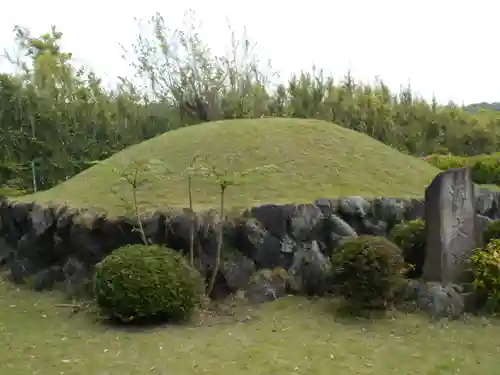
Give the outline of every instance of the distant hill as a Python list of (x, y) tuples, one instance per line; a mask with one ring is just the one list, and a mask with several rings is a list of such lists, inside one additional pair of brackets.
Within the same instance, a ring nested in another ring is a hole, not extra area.
[(464, 107), (465, 110), (471, 112), (477, 112), (482, 109), (486, 110), (499, 111), (500, 111), (500, 102), (496, 102), (490, 103), (483, 102), (481, 103), (475, 103)]

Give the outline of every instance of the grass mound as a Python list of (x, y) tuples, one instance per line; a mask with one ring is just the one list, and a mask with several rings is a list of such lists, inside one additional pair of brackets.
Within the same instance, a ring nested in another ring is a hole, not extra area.
[[(271, 174), (254, 174), (248, 177), (244, 185), (227, 189), (227, 204), (234, 207), (245, 207), (262, 203), (294, 203), (308, 202), (321, 197), (331, 198), (344, 195), (413, 197), (423, 196), (425, 188), (439, 170), (424, 161), (401, 153), (363, 134), (324, 121), (304, 119), (265, 118), (261, 119), (219, 121), (184, 128), (167, 133), (129, 148), (111, 157), (107, 162), (118, 168), (123, 168), (133, 160), (140, 162), (155, 159), (163, 160), (170, 169), (181, 172), (188, 166), (193, 156), (197, 152), (216, 161), (221, 169), (226, 166), (228, 156), (235, 153), (240, 155), (229, 168), (238, 171), (268, 164), (275, 164), (279, 169)], [(42, 202), (52, 202), (83, 207), (91, 206), (105, 208), (111, 213), (121, 213), (123, 205), (120, 196), (130, 197), (130, 186), (123, 182), (108, 166), (96, 165), (52, 189), (22, 198)], [(138, 199), (142, 207), (186, 206), (188, 201), (186, 180), (178, 176), (160, 179), (147, 176), (150, 181), (138, 190)], [(218, 187), (206, 180), (195, 180), (194, 185), (194, 200), (199, 208), (215, 207), (218, 202)]]

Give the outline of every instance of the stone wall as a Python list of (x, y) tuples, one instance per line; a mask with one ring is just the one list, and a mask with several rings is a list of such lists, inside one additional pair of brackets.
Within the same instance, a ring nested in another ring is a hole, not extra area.
[[(394, 225), (402, 220), (410, 220), (424, 217), (424, 201), (415, 199), (382, 198), (367, 200), (360, 197), (346, 197), (333, 200), (320, 199), (310, 204), (290, 205), (278, 205), (268, 204), (250, 209), (237, 218), (230, 218), (224, 222), (225, 250), (221, 271), (217, 278), (217, 290), (221, 293), (231, 292), (244, 286), (256, 269), (285, 268), (302, 287), (316, 293), (321, 286), (315, 284), (315, 273), (328, 263), (329, 253), (342, 238), (360, 234), (387, 235)], [(64, 283), (69, 294), (75, 294), (82, 286), (82, 282), (92, 271), (92, 266), (118, 247), (141, 242), (139, 234), (134, 228), (134, 220), (129, 218), (108, 219), (105, 215), (86, 210), (75, 210), (64, 207), (43, 207), (37, 204), (10, 201), (0, 199), (0, 267), (8, 270), (13, 281), (20, 284), (28, 280), (35, 290), (51, 289), (56, 282)], [(142, 219), (147, 238), (153, 243), (162, 244), (179, 251), (189, 250), (191, 215), (187, 211), (175, 214), (164, 211), (158, 211)], [(216, 250), (215, 230), (216, 222), (214, 213), (204, 213), (196, 215), (195, 247), (200, 270), (206, 274), (210, 274)], [(476, 208), (481, 224), (500, 217), (500, 193), (482, 189), (477, 193)]]

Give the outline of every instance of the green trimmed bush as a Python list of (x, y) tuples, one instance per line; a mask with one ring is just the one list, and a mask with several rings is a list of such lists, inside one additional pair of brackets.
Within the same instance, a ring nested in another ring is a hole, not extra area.
[(471, 171), (471, 176), (473, 181), (479, 184), (500, 184), (500, 158), (496, 155), (487, 156), (483, 156), (476, 161), (472, 166)]
[(500, 239), (494, 239), (490, 242), (489, 242), (485, 249), (476, 249), (475, 253), (471, 258), (472, 268), (474, 275), (473, 286), (485, 297), (486, 303), (486, 307), (492, 312), (500, 312)]
[(408, 278), (417, 278), (421, 276), (425, 259), (426, 234), (425, 227), (425, 220), (418, 219), (397, 224), (392, 230), (389, 237), (394, 243), (400, 247), (403, 253), (403, 257), (407, 265), (410, 266), (406, 275)]
[(362, 236), (346, 240), (335, 252), (332, 256), (332, 263), (333, 279), (339, 286), (339, 291), (349, 305), (358, 309), (371, 308), (386, 308), (394, 299), (404, 280), (405, 265), (401, 249), (395, 244), (383, 237), (369, 236)]
[(199, 273), (191, 267), (182, 255), (172, 250), (160, 246), (130, 245), (118, 249), (109, 255), (96, 266), (93, 286), (95, 298), (100, 309), (107, 317), (124, 322), (130, 322), (183, 320), (188, 318), (199, 303), (203, 289), (203, 282)]
[(455, 156), (450, 154), (444, 155), (430, 155), (424, 158), (428, 162), (433, 165), (442, 170), (447, 170), (452, 168), (471, 167), (471, 176), (473, 181), (478, 184), (493, 184), (500, 185), (500, 153), (496, 153), (492, 154), (487, 154), (468, 157)]
[(491, 221), (486, 229), (483, 234), (483, 238), (484, 244), (488, 244), (490, 242), (494, 239), (500, 239), (500, 220), (493, 220), (495, 221)]
[(464, 167), (470, 164), (472, 162), (465, 157), (455, 156), (451, 154), (441, 155), (434, 154), (428, 156), (424, 158), (429, 163), (442, 170), (447, 170), (453, 168), (459, 168)]

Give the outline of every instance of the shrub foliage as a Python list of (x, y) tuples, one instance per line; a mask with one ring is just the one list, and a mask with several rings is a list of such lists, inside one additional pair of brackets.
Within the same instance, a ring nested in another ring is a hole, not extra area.
[(394, 299), (396, 292), (404, 280), (403, 274), (405, 269), (401, 249), (395, 244), (383, 237), (369, 236), (362, 236), (345, 241), (332, 256), (333, 279), (340, 285), (340, 293), (350, 305), (359, 308), (386, 308)]
[(471, 173), (473, 181), (479, 184), (493, 184), (500, 185), (500, 154), (496, 154), (494, 155), (486, 155), (476, 158), (477, 159), (473, 165)]
[(425, 158), (425, 160), (440, 169), (445, 170), (453, 168), (470, 167), (473, 181), (478, 184), (493, 184), (500, 185), (500, 153), (493, 153), (468, 157), (462, 156), (455, 156), (450, 154), (442, 155), (430, 155)]
[(500, 239), (494, 239), (488, 243), (485, 249), (477, 249), (471, 259), (472, 267), (474, 274), (474, 287), (486, 297), (486, 305), (489, 310), (493, 312), (500, 312)]
[(389, 238), (402, 249), (404, 259), (409, 268), (406, 276), (411, 278), (420, 277), (422, 273), (425, 257), (426, 234), (425, 229), (425, 222), (420, 219), (409, 221), (398, 224), (392, 229)]
[(160, 246), (130, 245), (116, 250), (97, 265), (94, 277), (94, 292), (98, 306), (106, 316), (123, 322), (156, 320), (182, 320), (189, 317), (200, 300), (200, 293), (203, 289), (202, 279), (198, 272), (192, 268), (180, 254), (172, 250)]
[(425, 158), (426, 161), (433, 165), (442, 170), (447, 170), (453, 168), (459, 168), (467, 166), (470, 162), (466, 157), (456, 156), (450, 154), (440, 155), (434, 154), (436, 155), (430, 155)]
[(483, 235), (484, 244), (488, 244), (489, 243), (494, 239), (500, 239), (500, 220), (495, 220), (490, 222), (488, 226), (484, 232)]

